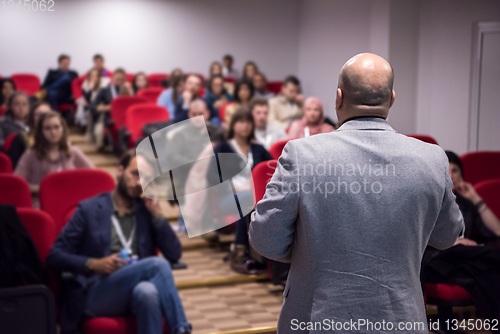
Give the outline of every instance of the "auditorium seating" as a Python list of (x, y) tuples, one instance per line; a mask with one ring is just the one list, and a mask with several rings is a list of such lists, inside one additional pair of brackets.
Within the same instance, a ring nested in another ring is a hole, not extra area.
[(37, 75), (24, 73), (20, 73), (18, 74), (13, 74), (10, 78), (15, 82), (17, 91), (22, 91), (29, 95), (33, 95), (41, 90), (41, 85), (40, 80)]
[(5, 154), (0, 152), (0, 174), (6, 173), (8, 174), (12, 174), (13, 172), (13, 168), (12, 163), (9, 157)]
[(426, 283), (425, 286), (424, 291), (426, 299), (426, 303), (432, 305), (436, 305), (438, 309), (438, 315), (440, 319), (453, 319), (452, 307), (459, 306), (466, 306), (473, 305), (469, 292), (457, 285), (440, 284), (442, 283), (434, 284)]
[(164, 80), (168, 80), (169, 76), (169, 74), (165, 73), (155, 73), (147, 75), (149, 87), (162, 87), (161, 81)]
[[(124, 317), (110, 318), (100, 317), (87, 320), (83, 323), (83, 334), (137, 334), (137, 328), (136, 321), (135, 317)], [(166, 334), (170, 333), (169, 329), (164, 318), (164, 325), (163, 334)]]
[(152, 103), (156, 103), (160, 94), (166, 89), (162, 87), (150, 87), (146, 88), (140, 89), (136, 96), (141, 97), (145, 99), (149, 102)]
[(221, 121), (225, 121), (225, 109), (230, 105), (236, 103), (234, 102), (228, 102), (224, 104), (220, 107), (219, 112), (219, 116), (221, 120)]
[(500, 178), (500, 151), (477, 151), (463, 154), (460, 158), (461, 158), (463, 169), (464, 180), (474, 185), (482, 181), (493, 179)]
[(29, 233), (38, 252), (40, 258), (44, 263), (56, 238), (55, 226), (52, 218), (45, 212), (31, 208), (17, 208), (17, 212), (25, 228)]
[(275, 94), (279, 94), (281, 91), (283, 83), (282, 81), (268, 81), (266, 87), (267, 85), (267, 90)]
[(254, 184), (255, 204), (262, 199), (265, 193), (267, 184), (273, 175), (277, 165), (276, 159), (271, 161), (264, 161), (255, 166), (252, 172), (252, 176)]
[(224, 81), (230, 83), (234, 83), (236, 82), (235, 78), (231, 77), (224, 77)]
[(9, 204), (13, 205), (17, 207), (32, 207), (32, 202), (31, 193), (29, 185), (26, 180), (17, 175), (11, 174), (0, 174), (0, 204)]
[(72, 89), (72, 95), (75, 100), (76, 100), (83, 96), (82, 85), (83, 83), (86, 79), (86, 75), (83, 75), (73, 80), (71, 85)]
[(125, 127), (126, 121), (126, 112), (129, 107), (135, 104), (146, 103), (148, 101), (143, 98), (135, 96), (120, 96), (112, 100), (111, 104), (110, 113), (110, 119), (106, 125), (107, 129), (111, 143), (117, 153), (122, 153), (119, 143), (125, 139), (119, 137), (124, 137), (126, 131)]
[(6, 107), (2, 106), (0, 106), (0, 117), (4, 115), (6, 111)]
[(496, 179), (488, 180), (477, 183), (474, 187), (479, 196), (483, 199), (484, 203), (488, 206), (497, 217), (500, 217), (500, 179)]
[(427, 135), (417, 134), (407, 134), (406, 136), (415, 138), (427, 143), (438, 145), (437, 141), (431, 136)]
[(134, 80), (135, 74), (133, 73), (127, 73), (126, 76), (126, 81), (132, 84), (133, 82), (133, 78)]
[(282, 152), (282, 151), (286, 144), (290, 139), (286, 139), (273, 143), (275, 144), (272, 144), (269, 150), (269, 152), (273, 158), (277, 160), (280, 156)]
[[(128, 108), (126, 114), (126, 123), (127, 133), (125, 137), (126, 139), (128, 136), (128, 144), (131, 149), (133, 147), (137, 140), (143, 137), (142, 129), (145, 124), (165, 121), (169, 120), (169, 114), (166, 108), (152, 103), (144, 103), (142, 104), (136, 104)], [(120, 144), (124, 146), (124, 143)]]
[(82, 201), (101, 193), (112, 191), (115, 187), (115, 183), (113, 179), (107, 172), (95, 169), (73, 169), (49, 174), (41, 181), (39, 194), (41, 210), (49, 214), (54, 221), (56, 235), (60, 232), (65, 224), (69, 221), (77, 206)]

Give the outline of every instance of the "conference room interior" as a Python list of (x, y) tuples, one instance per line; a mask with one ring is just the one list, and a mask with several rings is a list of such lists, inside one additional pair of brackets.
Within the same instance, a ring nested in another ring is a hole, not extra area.
[[(64, 333), (60, 323), (68, 287), (75, 283), (75, 274), (56, 269), (54, 262), (61, 261), (52, 247), (69, 221), (78, 219), (73, 216), (81, 202), (105, 193), (127, 191), (127, 171), (141, 146), (152, 145), (151, 157), (159, 167), (162, 162), (154, 134), (197, 117), (207, 126), (207, 137), (216, 153), (238, 152), (239, 139), (248, 140), (243, 147), (253, 152), (251, 173), (253, 204), (261, 199), (287, 141), (335, 131), (340, 127), (335, 108), (339, 73), (346, 61), (359, 53), (374, 53), (386, 59), (393, 67), (396, 98), (386, 121), (399, 133), (443, 148), (462, 183), (467, 185), (465, 197), (471, 214), (486, 225), (486, 236), (465, 238), (469, 247), (497, 247), (496, 259), (500, 259), (500, 99), (500, 2), (496, 0), (193, 0), (9, 0), (0, 4), (0, 333)], [(145, 194), (143, 209), (151, 223), (166, 218), (170, 246), (153, 245), (153, 254), (169, 262), (173, 278), (187, 320), (196, 334), (276, 333), (289, 266), (262, 257), (247, 243), (248, 216), (218, 216), (219, 204), (207, 194), (195, 200), (178, 198), (180, 193), (188, 194), (190, 183), (186, 181), (154, 204)], [(480, 299), (478, 295), (500, 296), (500, 288), (475, 282), (462, 285), (434, 277), (422, 279), (422, 294), (429, 325), (440, 320), (441, 330), (429, 328), (430, 333), (442, 333), (446, 321), (456, 324), (456, 332), (489, 333), (484, 315), (500, 311), (500, 301)], [(82, 333), (138, 333), (134, 314), (117, 316), (83, 317), (79, 325)], [(202, 173), (206, 189), (209, 185), (206, 168), (195, 163), (207, 151), (187, 132), (172, 130), (165, 137), (184, 144), (177, 166), (195, 162), (190, 173)], [(181, 211), (190, 209), (199, 220), (217, 217), (217, 230), (198, 234)], [(487, 267), (489, 277), (500, 277), (500, 262), (491, 262), (495, 268)], [(176, 248), (177, 239), (182, 256), (164, 256), (163, 250)], [(175, 333), (164, 318), (164, 333)], [(114, 200), (109, 212), (120, 212)], [(112, 239), (122, 241), (121, 234), (113, 232)], [(85, 262), (86, 275), (91, 271), (91, 262)], [(243, 124), (251, 125), (251, 134), (246, 134)], [(136, 258), (123, 257), (134, 267)], [(101, 210), (97, 205), (88, 214)]]

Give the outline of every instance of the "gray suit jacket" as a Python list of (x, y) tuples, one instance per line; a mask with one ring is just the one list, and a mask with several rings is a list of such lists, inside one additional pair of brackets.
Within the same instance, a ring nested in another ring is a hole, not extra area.
[[(292, 263), (284, 293), (284, 301), (278, 325), (278, 333), (324, 333), (342, 324), (342, 329), (335, 332), (370, 332), (372, 327), (351, 326), (362, 323), (391, 322), (396, 330), (399, 322), (422, 322), (422, 327), (402, 332), (428, 333), (423, 299), (419, 277), (421, 260), (427, 244), (439, 249), (451, 247), (464, 227), (462, 216), (453, 196), (447, 157), (441, 148), (398, 133), (382, 118), (359, 118), (345, 123), (336, 131), (287, 142), (278, 163), (276, 170), (266, 189), (265, 197), (257, 204), (249, 229), (250, 244), (260, 254), (273, 260)], [(372, 332), (383, 333), (384, 329), (376, 330)]]

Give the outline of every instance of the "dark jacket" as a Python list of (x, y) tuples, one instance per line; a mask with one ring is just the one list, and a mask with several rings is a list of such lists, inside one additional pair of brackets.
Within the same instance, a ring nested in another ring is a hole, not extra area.
[(58, 95), (61, 99), (61, 103), (71, 102), (72, 98), (72, 87), (71, 83), (74, 79), (78, 78), (78, 73), (72, 70), (66, 71), (59, 69), (52, 70), (52, 69), (48, 71), (48, 72), (42, 85), (42, 89), (49, 89), (51, 85), (60, 79), (63, 75), (68, 74), (69, 76), (69, 80), (61, 86), (57, 88)]
[(25, 228), (18, 215), (14, 206), (10, 205), (0, 205), (0, 288), (12, 287), (33, 284), (48, 284), (48, 277), (45, 269), (32, 240)]
[(175, 112), (174, 123), (175, 123), (188, 119), (188, 108), (184, 108), (183, 103), (183, 96), (181, 95), (179, 95), (177, 103), (175, 107)]
[(10, 135), (14, 133), (21, 133), (26, 132), (26, 128), (23, 127), (18, 123), (14, 120), (10, 114), (6, 114), (4, 117), (0, 118), (0, 151), (3, 151), (4, 147), (4, 142), (6, 138)]
[[(76, 330), (82, 318), (85, 305), (85, 299), (87, 287), (98, 278), (98, 274), (86, 272), (86, 263), (89, 258), (102, 258), (110, 255), (111, 235), (111, 217), (113, 210), (111, 193), (104, 193), (84, 201), (80, 203), (75, 213), (59, 235), (46, 260), (48, 266), (59, 271), (72, 272), (76, 277), (74, 281), (64, 294), (60, 325), (63, 332), (68, 332)], [(180, 259), (182, 250), (180, 242), (166, 219), (156, 229), (152, 223), (152, 217), (142, 199), (138, 199), (134, 207), (136, 222), (136, 236), (139, 258), (143, 258), (156, 255), (155, 248), (159, 249), (166, 259), (173, 263)]]
[[(210, 112), (210, 119), (214, 118), (215, 117), (219, 117), (219, 109), (214, 109), (214, 104), (220, 97), (213, 95), (208, 89), (206, 95), (204, 99)], [(229, 102), (233, 101), (233, 99), (231, 95), (224, 89), (223, 94), (227, 101)]]

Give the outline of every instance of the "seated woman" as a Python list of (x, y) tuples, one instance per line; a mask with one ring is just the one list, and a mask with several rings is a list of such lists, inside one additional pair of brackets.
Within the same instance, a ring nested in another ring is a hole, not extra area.
[(500, 234), (500, 221), (479, 196), (472, 185), (464, 181), (462, 165), (460, 158), (454, 152), (446, 151), (449, 161), (449, 171), (453, 186), (453, 191), (456, 197), (456, 201), (463, 216), (465, 225), (465, 232), (464, 237), (457, 240), (454, 247), (441, 251), (431, 247), (426, 248), (422, 262), (421, 278), (423, 283), (443, 283), (460, 285), (470, 292), (475, 303), (477, 315), (486, 319), (498, 318), (500, 314), (500, 289), (498, 285), (500, 278), (500, 249), (498, 245)]
[[(241, 108), (232, 117), (227, 136), (227, 140), (219, 143), (214, 150), (215, 154), (224, 153), (238, 153), (247, 157), (247, 163), (253, 168), (261, 162), (274, 159), (262, 145), (253, 142), (255, 125), (252, 114), (246, 108)], [(239, 219), (236, 224), (235, 241), (231, 247), (230, 262), (232, 269), (238, 272), (245, 272), (244, 265), (248, 258), (248, 247), (247, 216), (242, 219)], [(244, 179), (240, 184), (236, 177), (233, 180), (234, 189), (240, 190), (240, 196), (247, 194), (253, 201), (251, 184), (247, 189)], [(212, 175), (218, 175), (214, 170), (209, 169), (208, 179), (211, 184), (217, 184), (221, 180), (214, 180)], [(231, 196), (228, 201), (235, 201)], [(222, 210), (225, 208), (218, 208)]]
[(244, 66), (242, 80), (251, 82), (253, 81), (253, 77), (259, 72), (258, 68), (255, 62), (251, 61), (248, 61)]
[(31, 186), (32, 190), (36, 191), (41, 181), (47, 174), (64, 170), (80, 168), (94, 168), (93, 164), (84, 154), (80, 149), (75, 146), (71, 146), (68, 141), (68, 130), (65, 120), (57, 113), (51, 111), (42, 115), (39, 120), (35, 130), (35, 138), (33, 146), (23, 154), (15, 170), (15, 174), (25, 178)]
[(209, 78), (210, 78), (216, 75), (222, 75), (223, 70), (222, 69), (222, 64), (219, 62), (215, 61), (211, 63), (209, 70)]
[(175, 111), (176, 105), (178, 101), (184, 90), (185, 82), (185, 78), (182, 72), (179, 74), (174, 74), (181, 70), (177, 69), (172, 72), (169, 78), (169, 88), (163, 91), (159, 96), (157, 101), (157, 105), (164, 106), (168, 110), (171, 121), (175, 118)]
[(135, 96), (137, 94), (139, 90), (149, 87), (149, 84), (148, 79), (145, 73), (143, 72), (139, 72), (134, 76), (132, 84), (133, 90)]
[(224, 87), (224, 78), (220, 75), (215, 75), (210, 78), (208, 85), (208, 88), (204, 99), (210, 112), (210, 122), (216, 126), (220, 126), (221, 122), (219, 115), (219, 110), (222, 105), (228, 102), (232, 101), (232, 97), (228, 93)]
[[(7, 110), (2, 118), (0, 118), (0, 151), (6, 151), (7, 155), (10, 155), (10, 149), (8, 150), (4, 147), (5, 141), (10, 135), (19, 134), (26, 136), (29, 129), (28, 125), (26, 124), (30, 106), (28, 95), (23, 92), (15, 92), (10, 97), (7, 104)], [(24, 140), (26, 138), (19, 137)]]
[(317, 97), (311, 97), (306, 99), (303, 105), (304, 115), (301, 119), (293, 121), (289, 129), (288, 134), (289, 138), (293, 139), (298, 138), (302, 138), (322, 133), (326, 133), (334, 131), (333, 127), (325, 122), (324, 114), (323, 110), (323, 106), (321, 102)]
[[(16, 87), (15, 83), (12, 79), (8, 78), (2, 78), (4, 79), (0, 79), (0, 108), (7, 109), (7, 103), (11, 95), (16, 91)], [(0, 115), (1, 117), (1, 112)]]
[(235, 93), (233, 98), (235, 103), (229, 105), (225, 108), (224, 115), (224, 121), (222, 125), (226, 129), (231, 122), (231, 118), (234, 113), (242, 107), (249, 107), (250, 101), (254, 95), (254, 88), (252, 82), (242, 80), (236, 83), (234, 91)]
[(110, 82), (110, 77), (104, 77), (102, 70), (97, 68), (93, 68), (87, 73), (86, 78), (82, 85), (83, 100), (79, 103), (77, 115), (80, 113), (84, 114), (85, 123), (86, 127), (86, 141), (90, 143), (94, 141), (93, 131), (94, 127), (92, 114), (90, 110), (90, 106), (96, 98), (98, 94), (101, 89), (108, 86)]

